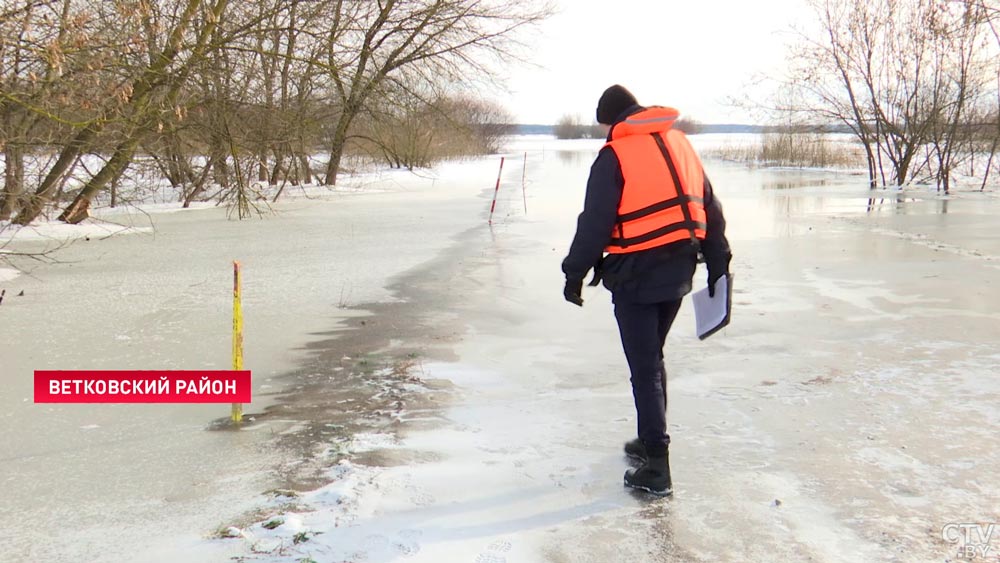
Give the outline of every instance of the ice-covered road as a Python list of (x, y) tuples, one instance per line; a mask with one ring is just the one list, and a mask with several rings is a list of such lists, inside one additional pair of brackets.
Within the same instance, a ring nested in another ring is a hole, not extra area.
[[(384, 336), (383, 348), (446, 348), (448, 352), (423, 355), (416, 372), (448, 397), (432, 407), (404, 409), (393, 434), (365, 433), (349, 444), (355, 455), (329, 472), (332, 484), (296, 499), (271, 531), (258, 524), (241, 527), (242, 538), (196, 541), (194, 534), (253, 504), (266, 478), (243, 484), (226, 497), (195, 489), (191, 498), (214, 508), (209, 517), (186, 504), (191, 518), (148, 546), (110, 530), (108, 538), (149, 560), (245, 561), (535, 563), (634, 561), (942, 561), (956, 559), (960, 545), (942, 537), (945, 525), (1000, 521), (1000, 454), (994, 446), (1000, 423), (1000, 384), (994, 372), (1000, 358), (1000, 243), (994, 226), (1000, 203), (992, 194), (963, 193), (941, 200), (931, 194), (879, 192), (872, 201), (861, 178), (824, 172), (757, 170), (716, 162), (705, 163), (728, 215), (737, 284), (733, 326), (704, 343), (694, 338), (692, 314), (686, 305), (666, 346), (675, 497), (655, 501), (623, 489), (621, 444), (635, 432), (627, 373), (606, 291), (590, 289), (583, 310), (562, 301), (560, 267), (579, 209), (594, 143), (548, 143), (511, 148), (493, 229), (485, 227), (494, 161), (459, 166), (419, 193), (396, 192), (308, 205), (260, 225), (270, 237), (247, 236), (246, 246), (283, 263), (266, 296), (250, 297), (274, 340), (256, 343), (274, 356), (332, 322), (345, 282), (360, 264), (389, 264), (366, 278), (393, 276), (390, 286), (355, 284), (351, 305), (388, 299), (400, 306), (377, 308), (341, 340), (370, 330)], [(202, 447), (232, 452), (233, 433), (205, 433), (192, 426), (184, 437)], [(350, 232), (343, 269), (331, 267), (323, 244), (333, 233)], [(55, 435), (81, 430), (57, 411), (56, 422), (26, 419)], [(527, 216), (522, 209), (520, 159), (527, 149)], [(164, 504), (158, 493), (126, 489), (125, 498)], [(315, 297), (327, 292), (307, 328), (299, 326)], [(293, 229), (302, 246), (265, 242)], [(182, 264), (183, 245), (170, 244), (169, 264)], [(102, 528), (90, 527), (80, 540), (100, 542)], [(994, 561), (1000, 546), (1000, 530), (987, 546)], [(254, 464), (282, 462), (256, 451)], [(332, 367), (330, 352), (309, 365)], [(238, 440), (270, 445), (247, 431)], [(175, 469), (177, 483), (195, 468)], [(237, 236), (219, 233), (222, 249)], [(225, 467), (208, 455), (208, 470)], [(15, 548), (36, 549), (17, 536)], [(321, 346), (338, 351), (337, 337)], [(18, 524), (32, 543), (39, 537)], [(259, 518), (272, 521), (266, 504)], [(205, 412), (183, 414), (204, 421)]]
[[(963, 543), (943, 529), (957, 523), (995, 523), (1000, 517), (1000, 455), (994, 445), (1000, 422), (1000, 384), (994, 371), (1000, 357), (1000, 242), (992, 225), (1000, 207), (991, 194), (960, 194), (948, 199), (881, 192), (871, 201), (860, 178), (821, 172), (764, 171), (711, 162), (708, 170), (727, 208), (738, 283), (733, 327), (704, 343), (694, 339), (691, 312), (685, 308), (667, 345), (675, 497), (658, 501), (626, 491), (620, 481), (627, 464), (619, 448), (635, 432), (630, 390), (607, 294), (591, 289), (581, 310), (562, 302), (559, 265), (572, 231), (593, 147), (572, 145), (565, 151), (528, 152), (528, 216), (520, 210), (520, 174), (510, 174), (501, 189), (504, 219), (492, 228), (466, 232), (432, 270), (404, 278), (396, 286), (403, 297), (442, 305), (424, 313), (423, 324), (460, 325), (465, 334), (454, 347), (457, 361), (422, 365), (424, 377), (452, 381), (456, 397), (434, 423), (416, 411), (394, 440), (358, 439), (356, 450), (377, 450), (383, 465), (346, 464), (337, 468), (338, 482), (305, 498), (313, 510), (290, 514), (275, 531), (250, 527), (238, 552), (263, 561), (393, 561), (502, 563), (644, 561), (954, 561)], [(1000, 533), (978, 546), (996, 559)], [(232, 542), (218, 541), (212, 547), (232, 554)], [(272, 553), (253, 555), (248, 546)]]

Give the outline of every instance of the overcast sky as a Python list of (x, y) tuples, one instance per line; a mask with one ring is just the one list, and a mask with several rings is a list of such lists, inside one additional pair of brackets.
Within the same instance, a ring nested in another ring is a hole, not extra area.
[(804, 22), (810, 13), (803, 0), (748, 1), (744, 0), (557, 0), (558, 13), (545, 22), (531, 40), (531, 59), (539, 68), (516, 65), (507, 72), (510, 95), (500, 100), (521, 123), (553, 123), (565, 113), (579, 114), (584, 121), (593, 121), (596, 102), (605, 87), (618, 82), (631, 90), (643, 105), (673, 105), (683, 114), (707, 123), (750, 123), (754, 120), (726, 103), (727, 97), (741, 95), (757, 74), (782, 66), (791, 24)]

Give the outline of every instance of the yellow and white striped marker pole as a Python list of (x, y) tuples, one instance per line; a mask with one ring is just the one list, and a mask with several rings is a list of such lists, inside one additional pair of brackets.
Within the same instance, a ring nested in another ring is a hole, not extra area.
[[(243, 323), (241, 305), (241, 292), (240, 265), (238, 261), (234, 261), (233, 320), (232, 361), (232, 368), (235, 372), (243, 370)], [(232, 409), (231, 418), (233, 422), (240, 423), (243, 417), (243, 405), (240, 403), (232, 403)]]

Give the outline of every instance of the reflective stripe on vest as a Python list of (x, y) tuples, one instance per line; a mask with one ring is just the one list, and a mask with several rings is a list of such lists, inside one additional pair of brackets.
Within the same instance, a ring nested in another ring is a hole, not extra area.
[(690, 240), (696, 245), (705, 238), (707, 228), (704, 206), (704, 173), (699, 159), (683, 133), (670, 129), (678, 113), (670, 108), (648, 108), (615, 125), (608, 143), (618, 157), (625, 182), (614, 231), (606, 253), (624, 253), (635, 252), (679, 241)]

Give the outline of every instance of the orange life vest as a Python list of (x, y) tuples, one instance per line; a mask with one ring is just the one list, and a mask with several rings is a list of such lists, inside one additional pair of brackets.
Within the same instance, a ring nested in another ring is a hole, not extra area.
[(624, 180), (624, 186), (612, 239), (605, 252), (616, 254), (635, 252), (683, 240), (690, 240), (696, 245), (705, 238), (707, 226), (704, 205), (704, 174), (700, 160), (683, 133), (671, 128), (679, 113), (674, 108), (651, 107), (630, 116), (612, 127), (610, 140), (605, 146), (612, 148), (619, 159)]

